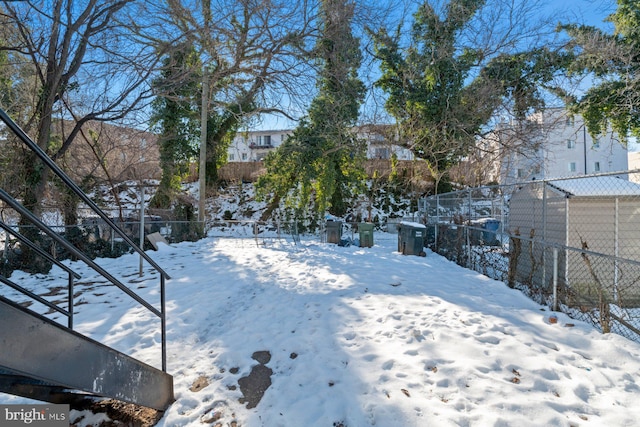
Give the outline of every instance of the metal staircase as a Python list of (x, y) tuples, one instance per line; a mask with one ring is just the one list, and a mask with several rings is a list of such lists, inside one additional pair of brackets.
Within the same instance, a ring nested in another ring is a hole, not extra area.
[[(146, 301), (37, 218), (8, 193), (0, 188), (0, 200), (47, 236), (156, 316), (160, 323), (162, 346), (161, 350), (162, 370), (157, 369), (100, 343), (73, 330), (74, 302), (74, 280), (80, 276), (9, 225), (0, 220), (0, 228), (16, 238), (39, 256), (58, 266), (68, 274), (66, 307), (50, 302), (0, 274), (0, 392), (56, 403), (68, 403), (79, 397), (94, 396), (108, 397), (164, 411), (173, 401), (173, 379), (166, 371), (165, 280), (169, 278), (168, 274), (127, 236), (13, 121), (1, 108), (0, 118), (11, 132), (36, 154), (45, 165), (120, 237), (159, 273), (160, 303), (158, 308)], [(66, 317), (68, 324), (62, 325), (3, 296), (2, 287), (8, 287)]]

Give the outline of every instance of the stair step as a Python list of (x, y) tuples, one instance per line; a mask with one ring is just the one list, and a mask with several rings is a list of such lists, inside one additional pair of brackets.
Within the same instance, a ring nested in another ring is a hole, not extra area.
[(15, 394), (23, 396), (27, 393), (31, 384), (35, 396), (47, 395), (41, 391), (48, 388), (57, 393), (67, 390), (74, 390), (98, 396), (109, 397), (123, 401), (160, 410), (166, 409), (173, 401), (173, 380), (170, 375), (69, 329), (8, 300), (0, 296), (0, 348), (0, 387), (4, 392), (13, 393), (3, 388), (16, 389)]

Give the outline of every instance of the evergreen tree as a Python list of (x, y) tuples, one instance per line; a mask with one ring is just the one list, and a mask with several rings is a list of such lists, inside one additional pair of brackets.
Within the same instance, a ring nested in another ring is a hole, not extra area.
[(624, 139), (629, 135), (640, 137), (640, 114), (638, 113), (640, 105), (640, 3), (636, 0), (618, 0), (618, 8), (607, 20), (613, 23), (615, 29), (612, 35), (598, 28), (582, 25), (567, 25), (560, 27), (570, 35), (571, 41), (568, 47), (571, 53), (575, 55), (575, 59), (568, 68), (569, 72), (582, 76), (589, 75), (595, 78), (595, 84), (581, 97), (569, 97), (571, 110), (582, 115), (590, 133), (596, 135), (605, 133), (609, 126)]
[[(517, 118), (522, 118), (534, 108), (544, 105), (542, 90), (558, 70), (564, 59), (544, 46), (519, 52), (512, 49), (517, 43), (506, 43), (510, 33), (516, 33), (518, 28), (500, 29), (506, 34), (501, 45), (472, 43), (481, 38), (471, 32), (473, 20), (488, 5), (486, 0), (449, 0), (440, 13), (429, 0), (422, 3), (415, 14), (407, 48), (400, 45), (404, 37), (400, 29), (393, 35), (383, 29), (374, 33), (375, 53), (381, 64), (382, 75), (376, 84), (388, 94), (385, 108), (396, 119), (402, 143), (427, 164), (439, 192), (449, 191), (448, 170), (467, 155), (479, 136), (484, 132), (497, 111), (509, 111)], [(518, 19), (525, 20), (524, 12)]]
[(317, 84), (318, 93), (311, 103), (307, 116), (280, 147), (269, 155), (265, 161), (267, 173), (258, 180), (259, 194), (265, 198), (270, 197), (273, 205), (282, 201), (299, 216), (306, 211), (320, 217), (327, 211), (339, 216), (345, 214), (348, 208), (346, 202), (360, 190), (365, 178), (362, 162), (365, 156), (364, 142), (359, 141), (354, 130), (358, 116), (358, 111), (364, 95), (364, 86), (357, 76), (357, 71), (361, 63), (359, 40), (352, 35), (351, 24), (354, 13), (354, 4), (344, 0), (322, 0), (321, 11), (322, 22), (321, 35), (312, 53), (320, 68)]

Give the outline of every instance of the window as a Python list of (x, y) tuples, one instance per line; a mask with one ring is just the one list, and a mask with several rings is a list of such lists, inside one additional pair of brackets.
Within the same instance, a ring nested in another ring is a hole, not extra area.
[(390, 157), (390, 152), (389, 148), (375, 148), (374, 153), (375, 158), (378, 159), (389, 159)]
[(567, 127), (572, 126), (574, 126), (574, 117), (572, 116), (567, 116), (566, 119), (566, 125)]
[(599, 172), (601, 171), (600, 166), (600, 162), (595, 162), (594, 165), (594, 170), (595, 172)]
[(229, 161), (234, 161), (234, 154), (230, 153), (232, 154), (229, 154)]
[(593, 148), (600, 148), (600, 138), (594, 138), (593, 143)]
[(569, 172), (575, 172), (576, 170), (576, 162), (571, 162), (568, 164), (568, 168)]
[(261, 136), (258, 136), (256, 137), (257, 141), (257, 145), (262, 147), (265, 146), (271, 146), (271, 136), (269, 135), (265, 135)]
[(576, 142), (575, 144), (575, 140), (569, 139), (567, 139), (567, 147), (568, 149), (572, 149), (575, 148)]
[(517, 178), (524, 178), (526, 174), (525, 175), (525, 170), (521, 168), (517, 169)]
[(247, 153), (242, 153), (242, 159), (243, 161), (247, 160)]

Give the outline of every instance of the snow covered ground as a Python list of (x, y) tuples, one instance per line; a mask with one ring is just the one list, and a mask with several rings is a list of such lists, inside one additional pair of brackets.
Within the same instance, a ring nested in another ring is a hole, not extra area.
[[(398, 254), (396, 235), (376, 232), (374, 248), (343, 247), (305, 238), (298, 246), (284, 239), (239, 239), (212, 237), (193, 243), (180, 243), (149, 253), (173, 278), (167, 282), (168, 371), (174, 376), (175, 401), (158, 425), (163, 427), (214, 425), (247, 427), (481, 426), (634, 426), (640, 419), (640, 345), (614, 334), (602, 335), (588, 325), (559, 314), (557, 323), (549, 322), (550, 312), (501, 283), (460, 267), (431, 252), (424, 258)], [(95, 282), (93, 273), (83, 270), (75, 322), (79, 331), (155, 366), (160, 365), (159, 321), (112, 286)], [(149, 272), (138, 278), (138, 256), (128, 255), (121, 258), (100, 260), (100, 265), (117, 270), (132, 289), (153, 301), (158, 301), (158, 277)], [(271, 384), (255, 408), (247, 409), (239, 383), (260, 363), (251, 357), (257, 351), (268, 351), (271, 358), (264, 365), (272, 371)], [(16, 272), (12, 278), (42, 294), (54, 283)], [(24, 400), (0, 393), (0, 403), (18, 403)], [(90, 415), (78, 425), (92, 425)], [(59, 270), (52, 271), (65, 282)]]

